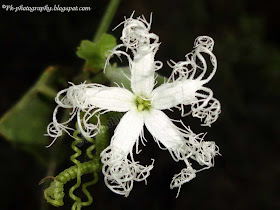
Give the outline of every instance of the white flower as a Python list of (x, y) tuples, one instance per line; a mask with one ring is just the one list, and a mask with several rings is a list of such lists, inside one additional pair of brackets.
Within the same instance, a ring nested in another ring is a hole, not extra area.
[[(182, 128), (177, 127), (172, 121), (162, 110), (176, 108), (182, 110), (182, 117), (190, 114), (203, 120), (203, 125), (210, 126), (217, 118), (220, 112), (220, 102), (213, 97), (213, 92), (208, 88), (204, 86), (215, 74), (217, 66), (216, 58), (212, 52), (214, 44), (212, 38), (205, 36), (198, 37), (195, 41), (193, 51), (186, 55), (186, 60), (176, 63), (172, 61), (168, 64), (173, 68), (173, 72), (166, 83), (155, 89), (155, 71), (162, 67), (162, 62), (154, 60), (155, 55), (160, 45), (158, 36), (150, 32), (151, 21), (147, 22), (143, 16), (133, 20), (132, 16), (123, 22), (124, 26), (121, 39), (123, 43), (112, 50), (112, 55), (125, 55), (128, 59), (131, 72), (131, 86), (132, 92), (121, 87), (108, 87), (98, 84), (88, 84), (74, 85), (58, 93), (56, 100), (58, 105), (54, 112), (53, 121), (48, 127), (48, 134), (56, 139), (64, 130), (70, 135), (68, 124), (77, 114), (77, 120), (81, 133), (86, 137), (93, 137), (99, 132), (100, 122), (96, 124), (89, 123), (89, 119), (95, 116), (99, 120), (99, 115), (109, 111), (126, 112), (122, 118), (115, 131), (110, 144), (101, 154), (105, 184), (114, 192), (121, 195), (128, 196), (133, 187), (134, 181), (142, 181), (147, 179), (153, 166), (153, 162), (148, 166), (143, 166), (133, 159), (133, 147), (136, 146), (136, 153), (139, 153), (138, 147), (140, 140), (145, 146), (144, 125), (152, 135), (160, 148), (168, 150), (175, 161), (183, 160), (187, 166), (180, 173), (175, 175), (170, 185), (171, 189), (178, 187), (194, 178), (197, 172), (214, 166), (214, 156), (218, 154), (218, 148), (213, 141), (203, 141), (205, 134), (195, 134), (179, 120)], [(57, 110), (61, 107), (73, 109), (69, 121), (59, 124), (56, 119)], [(207, 74), (207, 63), (202, 53), (210, 56), (210, 61), (213, 66), (211, 72)], [(203, 167), (198, 170), (193, 169), (189, 160), (194, 159)], [(185, 115), (184, 110), (184, 105), (190, 105), (191, 111)], [(120, 51), (121, 47), (125, 47), (127, 51)], [(85, 113), (82, 117), (81, 112)]]

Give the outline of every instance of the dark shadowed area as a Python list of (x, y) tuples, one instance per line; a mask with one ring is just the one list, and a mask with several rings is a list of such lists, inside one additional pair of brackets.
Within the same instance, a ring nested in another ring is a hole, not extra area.
[[(214, 52), (218, 61), (218, 72), (207, 86), (213, 90), (215, 98), (221, 100), (222, 112), (219, 118), (211, 127), (200, 127), (199, 119), (188, 116), (184, 121), (196, 133), (207, 132), (206, 139), (214, 140), (219, 147), (222, 155), (215, 158), (215, 167), (197, 174), (196, 178), (182, 186), (180, 194), (176, 199), (177, 190), (170, 190), (169, 186), (173, 175), (180, 172), (183, 164), (174, 162), (169, 153), (160, 149), (146, 129), (145, 134), (148, 141), (146, 147), (141, 145), (142, 152), (134, 157), (144, 165), (151, 164), (151, 158), (155, 159), (154, 169), (147, 180), (147, 186), (144, 182), (136, 183), (128, 199), (115, 194), (104, 185), (102, 172), (97, 184), (90, 188), (94, 200), (92, 205), (82, 209), (112, 209), (116, 210), (143, 209), (243, 209), (280, 209), (279, 191), (280, 187), (280, 160), (278, 148), (280, 148), (280, 113), (279, 109), (280, 89), (280, 56), (279, 3), (271, 1), (238, 0), (234, 1), (214, 0), (210, 1), (194, 0), (159, 1), (139, 0), (131, 1), (123, 0), (111, 25), (109, 33), (113, 34), (120, 44), (121, 27), (114, 31), (110, 31), (123, 20), (123, 16), (130, 16), (134, 9), (136, 16), (143, 14), (147, 19), (153, 11), (152, 31), (160, 37), (161, 46), (155, 58), (165, 63), (159, 73), (168, 77), (172, 71), (166, 63), (170, 59), (177, 61), (184, 60), (184, 56), (192, 50), (194, 39), (201, 34), (211, 36), (215, 42)], [(92, 39), (109, 0), (58, 0), (42, 1), (29, 0), (27, 1), (1, 1), (2, 4), (37, 6), (60, 4), (62, 6), (92, 6), (91, 12), (13, 12), (2, 9), (0, 13), (1, 25), (1, 71), (0, 84), (1, 88), (0, 112), (1, 116), (12, 107), (36, 81), (47, 66), (57, 65), (76, 74), (81, 71), (84, 61), (76, 56), (76, 51), (82, 39)], [(44, 187), (38, 185), (39, 181), (48, 174), (48, 167), (43, 166), (28, 149), (1, 137), (0, 145), (1, 175), (1, 209), (71, 209), (72, 202), (66, 192), (75, 182), (65, 187), (65, 206), (58, 208), (52, 207), (42, 200)], [(70, 146), (72, 141), (70, 137), (59, 142), (62, 146), (57, 153), (62, 156), (53, 170), (57, 173), (72, 165), (69, 158), (72, 152)], [(181, 114), (177, 111), (173, 112), (165, 112), (172, 118), (179, 119)], [(51, 153), (56, 150), (56, 144), (44, 152)], [(32, 121), (27, 120), (22, 125), (23, 131)], [(54, 101), (50, 101), (51, 106), (55, 106)], [(50, 122), (52, 116), (48, 114)]]

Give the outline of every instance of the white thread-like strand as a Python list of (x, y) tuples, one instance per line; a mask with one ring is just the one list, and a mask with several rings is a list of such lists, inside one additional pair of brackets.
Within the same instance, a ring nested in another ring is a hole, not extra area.
[(180, 173), (175, 175), (172, 180), (170, 184), (170, 189), (172, 189), (176, 187), (178, 187), (178, 192), (176, 196), (176, 198), (178, 197), (180, 192), (181, 186), (185, 183), (190, 181), (194, 178), (196, 177), (196, 172), (193, 168), (189, 166), (189, 167), (182, 169)]
[(139, 164), (133, 160), (129, 160), (125, 154), (120, 150), (115, 147), (109, 146), (100, 154), (103, 165), (102, 171), (104, 175), (104, 180), (107, 187), (114, 192), (121, 195), (128, 196), (133, 187), (133, 182), (136, 181), (138, 182), (146, 180), (149, 175), (151, 170), (153, 167), (154, 160), (151, 165), (147, 166), (143, 166)]

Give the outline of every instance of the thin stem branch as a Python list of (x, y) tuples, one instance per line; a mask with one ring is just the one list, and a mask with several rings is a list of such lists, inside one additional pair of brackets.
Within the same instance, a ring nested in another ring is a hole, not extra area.
[(94, 42), (98, 41), (102, 34), (106, 32), (108, 29), (112, 21), (114, 16), (115, 16), (116, 11), (119, 5), (121, 0), (110, 0), (110, 2), (108, 6), (107, 7), (102, 19), (96, 32), (93, 41), (94, 39)]
[(45, 85), (42, 85), (37, 87), (37, 91), (51, 99), (54, 99), (56, 97), (57, 93), (57, 91)]

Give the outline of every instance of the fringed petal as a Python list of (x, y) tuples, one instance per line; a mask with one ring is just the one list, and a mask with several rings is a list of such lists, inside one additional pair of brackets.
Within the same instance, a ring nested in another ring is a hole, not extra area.
[[(121, 120), (114, 133), (110, 146), (105, 149), (101, 154), (103, 166), (102, 172), (103, 171), (105, 183), (109, 189), (118, 194), (123, 195), (126, 197), (128, 196), (133, 187), (133, 182), (146, 180), (150, 173), (150, 171), (153, 167), (153, 163), (149, 166), (143, 166), (134, 161), (132, 149), (136, 143), (136, 150), (138, 150), (139, 138), (142, 138), (143, 129), (144, 121), (142, 113), (136, 112), (132, 110), (125, 114)], [(130, 153), (130, 159), (127, 158)]]
[[(158, 61), (155, 61), (154, 57), (160, 45), (159, 41), (159, 37), (154, 33), (150, 33), (151, 25), (151, 18), (149, 23), (143, 16), (134, 19), (133, 14), (121, 24), (125, 25), (124, 26), (121, 39), (124, 42), (113, 49), (112, 48), (111, 54), (108, 58), (105, 66), (107, 65), (112, 55), (125, 55), (128, 59), (131, 72), (131, 87), (133, 91), (136, 95), (145, 97), (149, 97), (154, 87), (155, 83), (155, 71), (160, 69), (162, 66), (162, 62)], [(130, 50), (132, 52), (133, 58), (126, 52), (120, 50), (121, 47), (125, 47), (126, 51)]]
[[(133, 106), (135, 96), (129, 91), (123, 88), (112, 87), (108, 87), (98, 84), (87, 84), (83, 84), (77, 85), (72, 84), (70, 87), (59, 92), (56, 97), (55, 100), (58, 105), (54, 111), (53, 116), (53, 122), (48, 125), (47, 130), (48, 135), (56, 139), (63, 134), (63, 131), (71, 135), (70, 130), (76, 130), (68, 126), (68, 125), (76, 115), (78, 127), (81, 133), (85, 137), (92, 138), (99, 132), (99, 128), (100, 124), (99, 115), (106, 112), (111, 111), (125, 112), (130, 110)], [(67, 108), (72, 109), (69, 119), (64, 122), (58, 122), (57, 117), (57, 113), (59, 108)], [(89, 121), (94, 117), (98, 118), (97, 119), (95, 124)]]
[(101, 160), (103, 164), (102, 171), (104, 175), (104, 180), (107, 187), (114, 192), (118, 194), (123, 195), (127, 197), (132, 189), (134, 181), (140, 182), (147, 179), (150, 174), (150, 172), (153, 167), (153, 163), (148, 166), (143, 166), (139, 164), (133, 160), (129, 160), (126, 153), (116, 147), (112, 145), (104, 150), (101, 154)]
[[(217, 99), (213, 98), (213, 93), (211, 89), (204, 87), (205, 84), (211, 80), (215, 73), (217, 68), (217, 61), (215, 56), (212, 52), (214, 45), (213, 39), (207, 36), (199, 36), (195, 41), (194, 46), (194, 50), (190, 53), (186, 55), (186, 61), (181, 61), (177, 63), (172, 61), (168, 64), (174, 69), (166, 84), (162, 85), (154, 90), (152, 94), (152, 107), (159, 109), (170, 109), (175, 107), (182, 111), (182, 117), (192, 113), (192, 116), (197, 117), (205, 122), (201, 125), (209, 126), (216, 121), (221, 111), (220, 103)], [(204, 54), (209, 55), (211, 63), (213, 67), (211, 72), (207, 75), (207, 63)], [(185, 115), (184, 111), (184, 105), (191, 105), (191, 111)]]
[[(187, 167), (180, 172), (181, 173), (175, 175), (170, 186), (172, 190), (175, 187), (179, 187), (179, 193), (181, 185), (189, 181), (195, 177), (195, 173), (208, 168), (214, 166), (214, 159), (215, 155), (219, 154), (218, 149), (214, 142), (203, 141), (205, 134), (196, 134), (192, 132), (190, 128), (185, 126), (181, 121), (177, 121), (183, 125), (184, 129), (179, 128), (173, 124), (166, 114), (159, 110), (154, 109), (146, 113), (144, 118), (146, 127), (150, 132), (153, 136), (156, 142), (160, 145), (160, 143), (168, 150), (175, 161), (183, 160), (186, 164)], [(192, 168), (189, 159), (192, 159), (198, 162), (203, 168), (196, 170)]]

